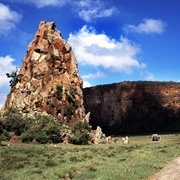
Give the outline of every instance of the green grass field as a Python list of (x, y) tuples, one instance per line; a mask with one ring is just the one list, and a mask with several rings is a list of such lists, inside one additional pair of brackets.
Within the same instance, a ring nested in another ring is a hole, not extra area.
[(66, 179), (89, 180), (87, 179), (108, 180), (114, 180), (118, 179), (127, 180), (141, 180), (146, 178), (160, 170), (168, 163), (180, 155), (180, 134), (173, 134), (169, 135), (161, 135), (162, 139), (159, 141), (151, 141), (151, 136), (139, 136), (129, 137), (130, 143), (122, 145), (120, 136), (118, 143), (80, 146), (59, 144), (55, 147), (47, 145), (31, 144), (11, 144), (11, 146), (0, 146), (0, 179), (3, 180), (37, 180), (46, 179), (51, 180)]

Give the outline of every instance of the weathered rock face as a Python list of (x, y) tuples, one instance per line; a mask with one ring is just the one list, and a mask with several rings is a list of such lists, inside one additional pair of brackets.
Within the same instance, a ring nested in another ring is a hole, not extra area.
[(91, 112), (90, 124), (92, 125), (94, 129), (98, 126), (102, 127), (103, 132), (107, 134), (126, 134), (139, 133), (180, 131), (180, 83), (166, 82), (143, 82), (124, 82), (115, 84), (105, 85), (87, 88), (83, 89), (84, 105), (87, 112)]
[(38, 31), (36, 32), (34, 40), (30, 44), (27, 50), (27, 54), (23, 61), (23, 63), (17, 78), (17, 82), (11, 89), (11, 91), (8, 96), (3, 110), (5, 110), (9, 107), (13, 107), (17, 109), (33, 111), (46, 112), (66, 123), (68, 123), (83, 119), (85, 112), (83, 104), (82, 84), (83, 84), (82, 80), (78, 74), (77, 62), (75, 58), (70, 45), (62, 38), (61, 33), (57, 30), (54, 22), (49, 22), (41, 21), (39, 27)]

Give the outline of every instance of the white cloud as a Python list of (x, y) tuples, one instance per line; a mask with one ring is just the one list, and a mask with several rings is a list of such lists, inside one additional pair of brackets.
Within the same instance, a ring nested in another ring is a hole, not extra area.
[(93, 27), (88, 28), (87, 26), (83, 26), (80, 30), (80, 31), (73, 34), (72, 33), (69, 35), (68, 42), (72, 45), (73, 49), (73, 50), (78, 61), (81, 65), (91, 65), (95, 67), (103, 67), (103, 68), (112, 70), (120, 72), (130, 73), (132, 72), (132, 68), (144, 68), (145, 64), (139, 62), (137, 58), (136, 57), (140, 51), (141, 51), (139, 47), (128, 40), (127, 38), (121, 37), (119, 41), (117, 41), (114, 39), (110, 38), (106, 35), (102, 33), (103, 34), (97, 34)]
[(159, 19), (160, 20), (152, 19), (144, 19), (142, 23), (137, 26), (131, 25), (127, 25), (125, 29), (128, 31), (139, 33), (147, 33), (145, 34), (155, 33), (160, 34), (164, 32), (165, 31), (166, 23)]
[(0, 35), (7, 35), (11, 30), (15, 28), (16, 24), (21, 20), (22, 16), (16, 12), (12, 10), (7, 6), (1, 3), (0, 4)]
[(58, 6), (59, 7), (64, 6), (67, 2), (67, 0), (27, 0), (28, 2), (34, 4), (36, 7), (41, 8), (48, 6), (53, 6), (57, 7)]
[(4, 57), (0, 57), (0, 91), (1, 89), (0, 96), (0, 108), (2, 107), (5, 101), (7, 93), (9, 90), (9, 83), (10, 79), (7, 78), (6, 73), (10, 73), (17, 68), (16, 67), (16, 66), (12, 63), (16, 60), (12, 58), (10, 58), (12, 57), (8, 55)]
[(154, 74), (152, 74), (152, 73), (148, 71), (143, 71), (145, 72), (142, 72), (141, 76), (145, 77), (144, 80), (150, 81), (154, 81), (155, 79)]
[(105, 74), (100, 71), (99, 71), (94, 74), (90, 73), (85, 75), (80, 76), (84, 79), (91, 79), (98, 78), (105, 77)]
[(78, 13), (78, 16), (87, 22), (90, 22), (95, 19), (105, 17), (109, 17), (113, 15), (113, 14), (118, 12), (116, 8), (114, 6), (110, 7), (107, 7), (106, 3), (104, 1), (96, 0), (81, 0), (79, 1), (75, 1), (75, 4), (74, 2), (73, 7), (76, 13)]
[(34, 5), (38, 8), (43, 8), (47, 6), (50, 6), (59, 7), (63, 6), (69, 2), (71, 1), (69, 0), (5, 0), (11, 2), (20, 3), (32, 5)]
[(5, 87), (9, 87), (9, 80), (6, 75), (6, 73), (10, 73), (14, 70), (16, 70), (16, 66), (14, 65), (13, 64), (14, 59), (12, 58), (10, 58), (12, 57), (8, 55), (4, 57), (0, 57), (0, 88)]
[(80, 18), (87, 22), (90, 22), (98, 18), (109, 17), (118, 12), (118, 10), (113, 6), (109, 6), (105, 1), (99, 0), (5, 0), (11, 2), (21, 3), (29, 5), (33, 5), (37, 7), (38, 8), (43, 8), (49, 6), (58, 7), (62, 7), (66, 5), (68, 5), (70, 10), (71, 10), (77, 14)]
[(6, 99), (6, 95), (2, 93), (0, 93), (0, 111), (3, 106)]
[(94, 86), (92, 84), (87, 81), (83, 81), (83, 88)]

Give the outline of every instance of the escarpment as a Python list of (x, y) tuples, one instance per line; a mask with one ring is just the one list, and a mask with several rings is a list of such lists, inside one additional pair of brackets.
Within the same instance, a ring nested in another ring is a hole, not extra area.
[(180, 83), (168, 82), (147, 82), (139, 81), (137, 82), (125, 82), (113, 84), (96, 86), (96, 87), (85, 88), (83, 91), (84, 102), (84, 106), (87, 112), (91, 111), (91, 116), (90, 123), (93, 127), (100, 126), (106, 134), (126, 134), (166, 132), (180, 132)]
[(30, 43), (25, 57), (21, 68), (18, 74), (16, 81), (13, 85), (10, 92), (7, 97), (3, 110), (5, 110), (10, 107), (12, 107), (21, 110), (44, 112), (53, 116), (57, 118), (63, 122), (67, 124), (73, 122), (83, 119), (85, 115), (85, 112), (83, 104), (83, 96), (82, 89), (83, 83), (81, 78), (78, 73), (77, 62), (70, 45), (65, 41), (61, 35), (60, 31), (57, 30), (54, 22), (49, 22), (41, 21), (38, 29), (35, 35), (34, 40)]

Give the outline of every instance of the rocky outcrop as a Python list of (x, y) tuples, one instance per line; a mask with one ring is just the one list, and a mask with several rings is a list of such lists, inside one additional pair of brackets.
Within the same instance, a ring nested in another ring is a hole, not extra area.
[(67, 124), (84, 118), (85, 112), (83, 104), (83, 100), (82, 87), (83, 83), (82, 80), (78, 74), (78, 70), (76, 58), (75, 58), (70, 45), (65, 41), (61, 35), (60, 31), (57, 30), (54, 22), (49, 22), (41, 21), (38, 30), (35, 35), (34, 40), (30, 43), (20, 71), (17, 76), (16, 81), (13, 85), (5, 103), (3, 110), (5, 110), (10, 107), (12, 107), (20, 110), (44, 112), (58, 118), (58, 119)]
[(180, 131), (180, 83), (168, 82), (144, 82), (141, 81), (137, 82), (125, 82), (114, 84), (106, 85), (102, 85), (94, 87), (87, 88), (83, 89), (84, 105), (86, 112), (91, 112), (90, 124), (92, 125), (94, 129), (98, 126), (102, 127), (103, 132), (107, 134), (124, 134), (143, 133), (172, 132), (176, 131)]

